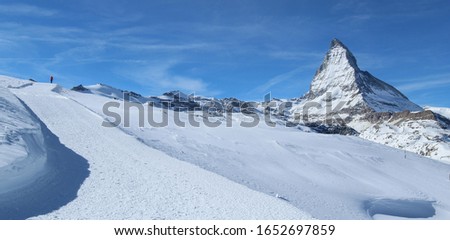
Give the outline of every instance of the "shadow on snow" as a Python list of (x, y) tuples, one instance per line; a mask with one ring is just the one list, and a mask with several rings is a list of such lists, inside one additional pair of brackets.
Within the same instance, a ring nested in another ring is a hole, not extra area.
[(84, 181), (90, 174), (88, 161), (62, 144), (57, 136), (52, 133), (46, 126), (29, 108), (26, 104), (22, 102), (25, 107), (33, 116), (40, 123), (47, 154), (46, 173), (42, 176), (38, 178), (32, 183), (19, 189), (0, 194), (0, 219), (26, 219), (35, 216), (46, 214), (56, 210), (74, 200), (77, 196), (77, 192)]
[(407, 218), (429, 218), (434, 216), (436, 212), (433, 206), (433, 201), (420, 200), (412, 199), (374, 199), (365, 202), (364, 206), (370, 216), (372, 217), (377, 214), (387, 215), (400, 217)]

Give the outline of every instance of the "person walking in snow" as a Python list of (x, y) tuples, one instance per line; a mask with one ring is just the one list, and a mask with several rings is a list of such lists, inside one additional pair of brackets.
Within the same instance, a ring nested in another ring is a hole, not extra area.
[(51, 74), (50, 78), (50, 82), (53, 83), (53, 76)]

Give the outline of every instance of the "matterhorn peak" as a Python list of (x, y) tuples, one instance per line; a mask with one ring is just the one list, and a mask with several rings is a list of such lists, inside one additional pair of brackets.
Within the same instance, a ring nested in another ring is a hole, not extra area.
[(335, 38), (331, 41), (331, 45), (330, 48), (337, 47), (341, 47), (346, 48), (345, 46), (339, 39)]
[(317, 71), (311, 84), (309, 92), (306, 95), (306, 99), (311, 101), (322, 102), (331, 96), (331, 100), (341, 102), (346, 102), (345, 106), (353, 112), (365, 112), (369, 111), (382, 112), (397, 112), (405, 110), (416, 111), (423, 110), (418, 106), (411, 102), (400, 92), (392, 86), (378, 79), (369, 73), (359, 69), (356, 59), (349, 49), (342, 42), (335, 38), (331, 41), (331, 45), (321, 65)]
[(342, 88), (346, 88), (353, 83), (356, 73), (360, 71), (357, 65), (356, 59), (348, 48), (339, 40), (335, 38), (331, 42), (330, 48), (327, 53), (321, 65), (317, 71), (311, 84), (311, 87), (309, 93), (309, 97), (313, 97), (321, 95), (327, 91), (331, 88), (335, 86), (339, 86)]
[(348, 67), (356, 69), (354, 70), (359, 70), (356, 59), (349, 49), (339, 40), (335, 38), (331, 41), (330, 48), (328, 51), (324, 61), (316, 74), (321, 70), (325, 68), (329, 65), (340, 65), (337, 67)]

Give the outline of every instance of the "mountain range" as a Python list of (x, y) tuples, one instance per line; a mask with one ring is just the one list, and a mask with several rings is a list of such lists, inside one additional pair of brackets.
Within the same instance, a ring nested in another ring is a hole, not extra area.
[(86, 86), (80, 85), (69, 90), (58, 85), (0, 76), (0, 219), (362, 219), (450, 219), (450, 189), (447, 184), (450, 170), (450, 109), (418, 106), (395, 88), (358, 67), (356, 58), (341, 41), (334, 39), (312, 81), (309, 91), (302, 96), (288, 100), (269, 98), (262, 102), (246, 102), (233, 97), (221, 99), (187, 94), (176, 90), (156, 96), (144, 96), (135, 92), (118, 89), (105, 84)]
[(129, 96), (129, 100), (144, 103), (150, 102), (161, 107), (161, 103), (170, 103), (172, 108), (180, 111), (197, 110), (208, 111), (217, 115), (223, 115), (227, 112), (249, 111), (258, 114), (270, 113), (281, 125), (293, 127), (314, 132), (350, 135), (356, 135), (366, 139), (390, 146), (415, 153), (445, 162), (450, 162), (450, 152), (449, 135), (450, 119), (435, 109), (425, 109), (409, 100), (405, 95), (391, 85), (375, 77), (370, 73), (359, 68), (355, 57), (349, 49), (339, 39), (333, 39), (323, 61), (312, 80), (309, 91), (301, 97), (289, 100), (271, 99), (272, 105), (266, 102), (250, 103), (232, 97), (223, 99), (190, 95), (177, 90), (165, 93), (160, 96), (144, 97), (137, 93), (120, 90), (104, 84), (99, 84), (85, 87), (81, 85), (72, 89), (76, 91), (87, 92), (117, 99), (124, 99), (124, 94)]

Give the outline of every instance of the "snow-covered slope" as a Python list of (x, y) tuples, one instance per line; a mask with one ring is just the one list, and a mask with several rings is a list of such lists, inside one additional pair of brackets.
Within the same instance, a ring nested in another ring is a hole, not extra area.
[(33, 84), (34, 83), (33, 81), (21, 79), (3, 75), (0, 75), (0, 87), (7, 88), (22, 88)]
[[(297, 219), (308, 218), (331, 219), (379, 219), (396, 217), (411, 218), (450, 219), (450, 189), (447, 184), (450, 166), (415, 154), (388, 147), (356, 137), (302, 132), (296, 128), (270, 127), (263, 123), (249, 128), (240, 124), (254, 121), (253, 116), (236, 113), (207, 118), (201, 111), (182, 112), (157, 108), (148, 115), (149, 104), (135, 105), (125, 112), (123, 101), (102, 92), (81, 92), (66, 90), (54, 84), (19, 82), (0, 78), (2, 86), (15, 86), (1, 93), (11, 99), (10, 91), (27, 105), (21, 110), (28, 112), (33, 123), (38, 121), (44, 141), (42, 148), (47, 152), (46, 161), (52, 163), (51, 168), (56, 175), (48, 174), (38, 181), (0, 196), (0, 218), (76, 219)], [(159, 123), (167, 115), (169, 124), (163, 128), (148, 125), (148, 116)], [(103, 110), (105, 103), (116, 102), (121, 106), (110, 105), (108, 110), (119, 115), (111, 115)], [(123, 126), (124, 114), (129, 114), (130, 127)], [(117, 116), (121, 118), (119, 127), (110, 126)], [(221, 124), (207, 127), (205, 120)], [(21, 109), (19, 103), (9, 109)], [(12, 105), (12, 99), (5, 105)]]
[[(308, 133), (292, 128), (286, 128), (279, 126), (272, 128), (262, 124), (252, 128), (240, 127), (240, 123), (253, 121), (250, 117), (235, 112), (231, 121), (223, 117), (212, 117), (210, 122), (219, 121), (222, 125), (215, 127), (206, 127), (200, 112), (196, 112), (190, 120), (195, 119), (199, 122), (198, 126), (189, 125), (189, 115), (185, 112), (163, 111), (159, 108), (154, 108), (153, 119), (159, 122), (164, 116), (168, 116), (168, 127), (150, 127), (145, 117), (143, 126), (139, 126), (139, 108), (132, 108), (130, 112), (130, 127), (119, 126), (122, 130), (135, 137), (150, 147), (158, 149), (174, 157), (194, 164), (258, 191), (281, 198), (317, 218), (324, 219), (359, 219), (382, 218), (388, 215), (407, 217), (438, 218), (450, 218), (449, 212), (450, 206), (450, 189), (447, 189), (450, 166), (414, 154), (408, 153), (354, 137)], [(103, 105), (110, 100), (99, 96), (66, 91), (63, 95), (80, 103), (105, 118), (114, 121), (110, 116), (102, 112)], [(117, 101), (122, 107), (108, 109), (123, 116), (123, 102)], [(175, 119), (185, 123), (184, 127), (177, 126)], [(393, 206), (401, 206), (398, 212), (389, 208)], [(148, 105), (143, 105), (146, 114)], [(233, 126), (227, 128), (227, 122)]]
[(442, 128), (438, 121), (425, 119), (421, 120), (407, 120), (397, 119), (399, 120), (385, 121), (373, 125), (361, 132), (360, 137), (393, 147), (416, 153), (450, 164), (450, 131)]
[[(11, 89), (45, 125), (47, 140), (46, 145), (51, 148), (52, 154), (52, 168), (57, 176), (50, 175), (14, 192), (5, 192), (0, 199), (0, 219), (23, 218), (39, 215), (41, 219), (216, 219), (302, 219), (312, 217), (282, 200), (255, 191), (188, 163), (182, 162), (144, 144), (134, 137), (127, 134), (119, 129), (102, 127), (103, 118), (75, 101), (59, 94), (67, 90), (55, 85), (36, 83), (20, 89)], [(62, 184), (76, 193), (57, 202), (53, 199), (65, 197), (66, 189), (47, 189)], [(41, 212), (34, 210), (40, 206), (46, 206)], [(71, 182), (78, 183), (82, 176), (82, 184), (77, 186)], [(102, 95), (104, 101), (111, 100)], [(79, 162), (78, 166), (72, 165)], [(68, 200), (62, 205), (63, 200)]]

